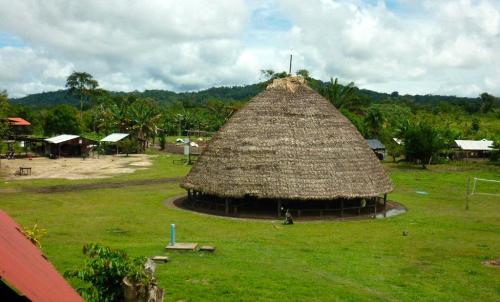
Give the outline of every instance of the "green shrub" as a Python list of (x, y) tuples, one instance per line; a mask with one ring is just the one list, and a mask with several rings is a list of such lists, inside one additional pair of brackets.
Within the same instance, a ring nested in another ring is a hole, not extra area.
[(118, 143), (119, 150), (123, 153), (126, 153), (127, 156), (132, 153), (137, 153), (138, 149), (138, 144), (136, 140), (130, 139), (125, 139)]
[(38, 247), (41, 248), (41, 246), (40, 239), (46, 234), (46, 230), (44, 229), (39, 228), (37, 223), (36, 223), (31, 227), (24, 227), (23, 230), (24, 235), (34, 244)]
[(68, 271), (64, 273), (65, 277), (79, 279), (83, 284), (76, 288), (80, 295), (87, 301), (123, 301), (123, 292), (122, 281), (126, 276), (131, 282), (143, 284), (146, 289), (153, 277), (144, 271), (144, 263), (148, 260), (144, 257), (134, 258), (129, 258), (125, 252), (121, 250), (112, 249), (108, 247), (104, 247), (98, 244), (86, 244), (83, 248), (83, 254), (87, 256), (84, 267), (79, 270)]
[(160, 149), (163, 150), (165, 149), (166, 143), (166, 139), (165, 135), (161, 135), (159, 139)]
[(497, 162), (500, 160), (500, 139), (498, 139), (494, 141), (493, 148), (496, 149), (492, 151), (489, 158), (490, 158), (490, 161)]

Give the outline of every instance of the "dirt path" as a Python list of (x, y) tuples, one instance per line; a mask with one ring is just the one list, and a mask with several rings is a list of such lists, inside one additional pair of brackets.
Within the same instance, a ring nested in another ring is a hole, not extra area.
[(94, 189), (119, 188), (131, 186), (135, 186), (150, 185), (166, 183), (179, 183), (182, 179), (180, 176), (175, 178), (144, 179), (138, 180), (133, 180), (118, 182), (110, 182), (98, 183), (84, 184), (64, 185), (60, 185), (40, 187), (30, 188), (8, 189), (0, 189), (0, 193), (18, 193), (22, 192), (35, 193), (52, 193), (72, 191), (89, 190)]
[[(114, 155), (102, 155), (98, 158), (94, 157), (83, 159), (75, 157), (55, 159), (57, 160), (42, 157), (8, 160), (2, 160), (1, 172), (5, 175), (5, 180), (48, 179), (61, 178), (74, 180), (81, 179), (109, 178), (119, 174), (128, 173), (132, 173), (138, 170), (149, 168), (152, 165), (151, 158), (155, 156), (142, 154), (135, 154), (130, 156)], [(22, 178), (16, 175), (20, 167), (30, 167), (30, 175), (23, 175)]]

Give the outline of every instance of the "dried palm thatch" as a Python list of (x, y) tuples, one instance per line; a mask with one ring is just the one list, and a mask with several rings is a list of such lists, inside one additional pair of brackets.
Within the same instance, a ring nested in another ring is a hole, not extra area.
[(234, 114), (213, 138), (181, 185), (184, 189), (190, 189), (225, 198), (241, 198), (247, 196), (276, 199), (325, 200), (340, 198), (350, 198), (371, 197), (390, 192), (393, 187), (374, 153), (351, 122), (324, 98), (307, 86), (302, 77), (289, 77), (284, 79), (276, 79), (261, 93), (252, 99), (245, 107)]

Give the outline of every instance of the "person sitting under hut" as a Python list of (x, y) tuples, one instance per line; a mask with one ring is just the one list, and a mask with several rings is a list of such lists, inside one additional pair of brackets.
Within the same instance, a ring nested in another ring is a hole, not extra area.
[(289, 210), (290, 209), (287, 209), (285, 215), (285, 219), (283, 223), (284, 224), (286, 225), (293, 224), (293, 219), (292, 215)]

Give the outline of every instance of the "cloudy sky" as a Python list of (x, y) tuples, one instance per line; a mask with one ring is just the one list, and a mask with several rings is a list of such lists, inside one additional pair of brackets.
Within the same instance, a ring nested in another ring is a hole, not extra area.
[(500, 96), (500, 0), (319, 0), (257, 1), (221, 0), (217, 1), (189, 0), (128, 1), (122, 0), (88, 0), (76, 1), (54, 0), (0, 0), (0, 90), (6, 89), (11, 97), (64, 88), (66, 78), (73, 70), (90, 72), (105, 89), (125, 91), (151, 89), (167, 89), (176, 91), (197, 90), (214, 86), (247, 84), (260, 81), (260, 69), (287, 70), (289, 52), (294, 54), (293, 70), (305, 68), (316, 78), (325, 80), (337, 76), (343, 83), (353, 81), (360, 87), (387, 92), (476, 96), (484, 90)]

